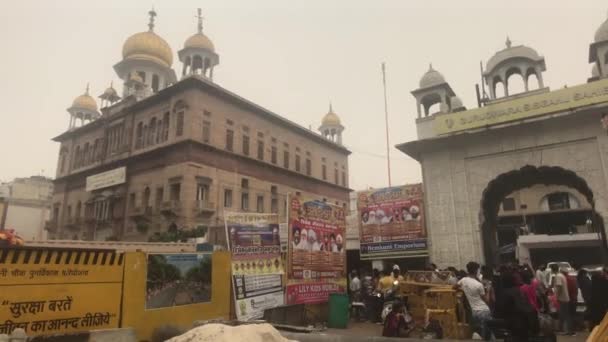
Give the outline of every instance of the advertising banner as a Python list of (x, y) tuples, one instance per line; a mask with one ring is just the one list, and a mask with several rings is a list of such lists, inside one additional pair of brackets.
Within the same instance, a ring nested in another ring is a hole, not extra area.
[(147, 280), (146, 309), (153, 309), (206, 302), (211, 301), (211, 295), (212, 253), (192, 253), (190, 254), (148, 254)]
[(280, 244), (278, 216), (273, 214), (226, 213), (225, 217), (229, 248), (232, 255), (231, 265), (237, 317), (239, 321), (244, 321), (262, 318), (265, 309), (283, 305), (284, 297), (282, 278), (284, 270), (280, 254)]
[(121, 299), (123, 280), (122, 275), (124, 271), (123, 262), (124, 256), (113, 251), (50, 249), (38, 249), (0, 248), (0, 334), (10, 334), (14, 329), (21, 328), (30, 336), (63, 334), (81, 332), (92, 330), (118, 328), (121, 305)]
[(428, 250), (424, 218), (423, 193), (422, 184), (407, 185), (359, 192), (357, 204), (360, 217), (360, 250), (362, 259), (388, 257), (427, 256)]
[(299, 197), (290, 198), (288, 257), (289, 268), (287, 291), (287, 303), (290, 304), (309, 303), (309, 304), (326, 302), (330, 293), (337, 292), (344, 292), (346, 284), (345, 271), (346, 267), (345, 224), (345, 212), (343, 208), (319, 201), (304, 200)]

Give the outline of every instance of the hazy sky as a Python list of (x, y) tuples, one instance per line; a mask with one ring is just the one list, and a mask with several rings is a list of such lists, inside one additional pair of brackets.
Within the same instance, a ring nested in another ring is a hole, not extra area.
[[(130, 35), (147, 29), (147, 12), (153, 4), (158, 14), (155, 31), (167, 40), (175, 54), (173, 67), (179, 73), (181, 67), (176, 54), (187, 37), (196, 31), (196, 8), (201, 7), (205, 18), (205, 32), (213, 41), (222, 60), (213, 77), (218, 84), (303, 126), (317, 128), (331, 101), (346, 128), (343, 142), (354, 152), (350, 158), (350, 186), (355, 189), (386, 186), (384, 119), (380, 62), (387, 62), (390, 133), (391, 145), (415, 139), (415, 102), (411, 94), (431, 61), (469, 108), (476, 106), (474, 86), (479, 80), (479, 60), (486, 61), (503, 46), (507, 34), (515, 45), (523, 44), (534, 48), (546, 58), (545, 84), (553, 89), (585, 82), (589, 75), (588, 50), (595, 31), (606, 18), (608, 3), (604, 0), (552, 1), (466, 1), (399, 0), (395, 1), (313, 0), (301, 1), (271, 0), (224, 0), (212, 1), (176, 0), (30, 1), (4, 2), (0, 14), (0, 61), (1, 93), (0, 142), (2, 157), (0, 181), (42, 173), (54, 177), (59, 144), (49, 140), (67, 129), (69, 115), (65, 110), (90, 81), (92, 94), (99, 95), (113, 79), (120, 91), (120, 82), (111, 67), (120, 60), (123, 41)], [(391, 147), (393, 184), (417, 182), (421, 180), (419, 164)]]

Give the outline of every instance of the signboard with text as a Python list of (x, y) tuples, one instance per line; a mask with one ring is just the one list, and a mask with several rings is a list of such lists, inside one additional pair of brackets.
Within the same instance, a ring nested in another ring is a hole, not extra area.
[(232, 257), (231, 267), (237, 319), (243, 321), (263, 318), (264, 309), (276, 307), (284, 304), (284, 296), (282, 280), (283, 270), (283, 264), (281, 258), (278, 216), (273, 214), (227, 213), (225, 217), (228, 242)]
[(86, 184), (85, 188), (87, 192), (96, 190), (121, 184), (125, 183), (126, 179), (126, 167), (121, 167), (116, 169), (115, 169), (104, 172), (90, 176), (86, 177)]
[(408, 185), (358, 192), (357, 206), (359, 214), (360, 236), (360, 254), (362, 259), (387, 257), (426, 256), (428, 252), (427, 237), (425, 228), (422, 184)]
[(23, 328), (28, 335), (44, 335), (114, 328), (118, 328), (122, 286), (123, 256), (111, 251), (83, 251), (6, 249), (0, 251), (0, 334), (10, 334), (15, 328)]
[(470, 129), (478, 128), (546, 114), (569, 110), (573, 108), (608, 102), (608, 78), (581, 85), (561, 89), (542, 94), (532, 95), (504, 102), (497, 103), (474, 109), (441, 115), (436, 115), (434, 119), (434, 131), (440, 135)]
[(287, 304), (296, 304), (305, 303), (310, 304), (326, 302), (330, 293), (344, 292), (346, 287), (345, 214), (344, 208), (332, 205), (322, 201), (306, 200), (296, 196), (290, 199), (289, 223), (288, 262)]

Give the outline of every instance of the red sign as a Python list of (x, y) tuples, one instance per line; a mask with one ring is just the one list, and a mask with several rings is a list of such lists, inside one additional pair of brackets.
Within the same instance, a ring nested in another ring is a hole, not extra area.
[(287, 304), (313, 304), (327, 302), (330, 294), (333, 293), (342, 293), (345, 291), (344, 287), (338, 285), (338, 284), (330, 282), (307, 282), (287, 286)]
[(394, 256), (400, 254), (407, 255), (427, 253), (426, 234), (424, 223), (424, 212), (422, 184), (408, 185), (360, 192), (358, 196), (358, 203), (360, 231), (361, 257), (366, 257), (388, 255)]
[(287, 300), (288, 304), (303, 303), (318, 303), (326, 301), (330, 292), (343, 292), (346, 284), (345, 215), (344, 208), (319, 201), (305, 201), (298, 197), (290, 199), (288, 259), (288, 282), (287, 291), (291, 293)]

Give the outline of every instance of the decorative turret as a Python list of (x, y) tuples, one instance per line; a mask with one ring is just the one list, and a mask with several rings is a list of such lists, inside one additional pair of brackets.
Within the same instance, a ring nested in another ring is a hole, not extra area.
[[(89, 85), (87, 84), (86, 88), (85, 93), (75, 98), (71, 106), (67, 110), (70, 115), (70, 120), (69, 124), (68, 129), (74, 129), (80, 126), (84, 126), (86, 122), (90, 122), (99, 118), (100, 114), (98, 110), (97, 104), (94, 98), (89, 95)], [(78, 125), (78, 120), (80, 120), (80, 125)]]
[(333, 110), (332, 104), (330, 102), (328, 113), (323, 117), (321, 127), (320, 125), (319, 130), (323, 137), (338, 144), (342, 145), (342, 133), (344, 130), (344, 126), (342, 126), (340, 119), (336, 113)]
[(219, 64), (219, 55), (215, 52), (215, 48), (212, 42), (203, 32), (203, 19), (200, 7), (197, 12), (198, 26), (198, 31), (184, 42), (184, 48), (178, 52), (179, 59), (183, 64), (182, 77), (190, 75), (201, 75), (210, 79), (213, 79), (213, 68)]

